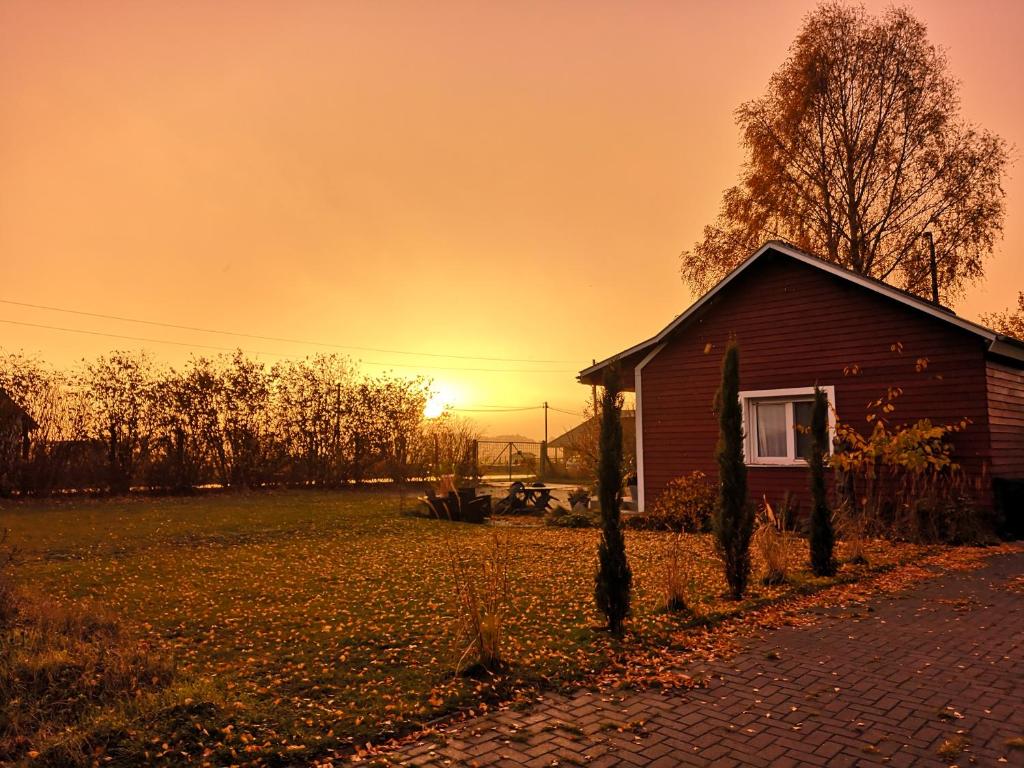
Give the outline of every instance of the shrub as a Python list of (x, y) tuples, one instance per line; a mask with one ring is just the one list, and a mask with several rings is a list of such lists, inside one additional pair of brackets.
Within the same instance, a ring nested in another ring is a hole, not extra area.
[(710, 531), (711, 519), (715, 509), (716, 495), (713, 487), (703, 472), (695, 471), (686, 475), (673, 479), (653, 503), (648, 511), (643, 517), (643, 526), (649, 529), (693, 533)]
[(597, 527), (600, 523), (600, 518), (597, 512), (591, 510), (583, 511), (568, 510), (561, 506), (556, 506), (547, 513), (544, 518), (545, 524), (549, 526), (571, 528), (582, 528)]
[(719, 419), (719, 440), (716, 453), (719, 467), (719, 499), (712, 523), (718, 552), (723, 562), (726, 577), (732, 597), (739, 600), (745, 592), (751, 567), (749, 547), (753, 529), (753, 510), (747, 499), (747, 475), (743, 452), (742, 414), (739, 399), (739, 349), (735, 341), (730, 341), (723, 357), (721, 386), (716, 396), (716, 408)]
[(981, 513), (974, 500), (983, 494), (984, 477), (975, 485), (970, 484), (952, 457), (953, 446), (949, 437), (967, 428), (970, 422), (965, 418), (956, 424), (937, 425), (924, 418), (911, 424), (892, 425), (890, 419), (903, 389), (893, 387), (868, 406), (867, 422), (873, 425), (870, 434), (865, 436), (852, 426), (841, 422), (836, 425), (836, 449), (830, 464), (836, 470), (840, 509), (845, 507), (844, 514), (857, 518), (864, 534), (918, 542), (983, 543), (991, 539), (996, 522)]

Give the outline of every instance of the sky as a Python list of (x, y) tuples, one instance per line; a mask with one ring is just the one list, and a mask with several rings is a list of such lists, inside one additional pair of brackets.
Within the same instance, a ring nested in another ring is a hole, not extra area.
[[(241, 346), (266, 361), (330, 351), (351, 354), (368, 374), (429, 375), (443, 398), (490, 432), (543, 436), (542, 402), (550, 402), (550, 437), (575, 424), (590, 392), (575, 381), (575, 371), (656, 333), (695, 299), (679, 278), (679, 258), (717, 213), (722, 190), (734, 183), (743, 156), (732, 115), (737, 105), (762, 93), (813, 2), (450, 2), (75, 1), (3, 0), (0, 11), (0, 300), (280, 339), (257, 339), (89, 317), (0, 302), (0, 348), (35, 353), (61, 367), (113, 349), (147, 348), (155, 358), (176, 366), (192, 355)], [(1013, 1), (916, 0), (910, 4), (960, 80), (964, 115), (1014, 145), (1005, 230), (982, 281), (954, 309), (968, 318), (1010, 306), (1024, 283), (1024, 186), (1019, 152), (1024, 145), (1024, 4)]]

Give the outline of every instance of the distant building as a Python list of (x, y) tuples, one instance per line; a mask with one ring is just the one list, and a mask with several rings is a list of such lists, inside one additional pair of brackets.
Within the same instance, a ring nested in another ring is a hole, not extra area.
[[(552, 462), (564, 464), (567, 469), (575, 471), (585, 469), (589, 470), (596, 465), (600, 431), (599, 418), (592, 417), (548, 442), (548, 456)], [(636, 421), (635, 410), (623, 410), (621, 414), (623, 438), (623, 454), (630, 472), (635, 465), (636, 447)]]
[(19, 461), (28, 458), (31, 432), (37, 429), (38, 425), (28, 412), (14, 401), (6, 391), (0, 388), (0, 493), (10, 491), (14, 486), (14, 474)]

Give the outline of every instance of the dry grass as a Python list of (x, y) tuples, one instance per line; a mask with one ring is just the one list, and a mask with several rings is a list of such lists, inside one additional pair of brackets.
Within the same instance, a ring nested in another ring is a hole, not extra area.
[(667, 552), (664, 561), (663, 579), (666, 611), (683, 611), (687, 609), (686, 594), (687, 580), (685, 574), (682, 540), (680, 534), (668, 534)]
[(752, 547), (758, 555), (763, 567), (762, 583), (766, 585), (782, 585), (787, 579), (787, 570), (793, 546), (793, 536), (786, 528), (786, 515), (784, 510), (777, 514), (771, 505), (765, 500), (758, 513), (757, 526), (751, 540)]
[(840, 537), (846, 544), (846, 555), (849, 563), (856, 565), (864, 565), (868, 563), (865, 552), (865, 543), (867, 539), (868, 523), (867, 516), (863, 511), (859, 511), (847, 502), (839, 505), (834, 512), (835, 528)]
[(14, 590), (5, 590), (3, 612), (9, 619), (0, 632), (0, 762), (32, 757), (44, 764), (68, 766), (92, 765), (94, 751), (105, 749), (96, 727), (111, 709), (139, 709), (140, 703), (166, 689), (173, 680), (173, 670), (166, 657), (122, 636), (116, 623), (107, 615), (61, 605)]
[(475, 560), (457, 538), (449, 536), (445, 541), (446, 553), (452, 578), (454, 605), (455, 634), (460, 648), (455, 666), (456, 674), (471, 671), (494, 671), (503, 667), (502, 646), (506, 618), (510, 609), (509, 573), (515, 556), (509, 533), (494, 531), (482, 556)]
[[(806, 548), (794, 546), (788, 554), (786, 584), (753, 586), (743, 602), (727, 600), (721, 566), (709, 535), (678, 535), (678, 574), (685, 581), (687, 612), (667, 613), (664, 573), (668, 535), (660, 532), (626, 531), (626, 549), (634, 576), (633, 612), (625, 639), (617, 643), (595, 630), (593, 591), (598, 534), (594, 529), (511, 526), (506, 529), (508, 552), (495, 551), (494, 527), (445, 523), (399, 515), (397, 495), (380, 492), (294, 492), (157, 499), (49, 501), (0, 507), (21, 553), (18, 575), (61, 605), (104, 605), (120, 624), (111, 637), (124, 648), (152, 648), (157, 658), (173, 658), (179, 677), (143, 714), (116, 698), (106, 710), (104, 727), (123, 730), (151, 753), (127, 764), (167, 764), (186, 751), (197, 759), (209, 748), (215, 765), (278, 761), (287, 764), (311, 764), (318, 755), (398, 734), (451, 710), (547, 686), (571, 685), (616, 663), (626, 649), (690, 647), (684, 627), (726, 620), (746, 609), (837, 583), (808, 573)], [(453, 627), (470, 627), (460, 638), (456, 658), (471, 647), (464, 663), (497, 657), (505, 664), (500, 672), (483, 676), (452, 675)], [(865, 543), (874, 570), (920, 558), (925, 548), (872, 541)], [(459, 598), (446, 548), (451, 544), (464, 558), (464, 580), (477, 591)], [(850, 579), (869, 570), (844, 568), (838, 579)], [(460, 616), (459, 601), (468, 606), (469, 625)], [(755, 550), (754, 569), (765, 567)]]

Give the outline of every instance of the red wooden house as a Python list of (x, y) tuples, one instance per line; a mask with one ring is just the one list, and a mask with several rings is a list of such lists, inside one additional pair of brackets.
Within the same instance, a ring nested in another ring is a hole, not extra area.
[(814, 385), (827, 391), (834, 417), (867, 427), (867, 405), (893, 385), (904, 389), (891, 419), (897, 424), (927, 418), (938, 425), (970, 420), (969, 427), (953, 436), (955, 458), (969, 477), (987, 485), (991, 478), (1024, 479), (1024, 343), (956, 316), (953, 312), (876, 280), (864, 277), (781, 242), (771, 241), (753, 254), (655, 336), (580, 372), (580, 382), (600, 385), (605, 367), (618, 360), (625, 383), (636, 393), (637, 461), (640, 509), (657, 497), (669, 481), (696, 469), (717, 478), (714, 454), (717, 438), (713, 399), (719, 383), (722, 352), (731, 336), (738, 340), (750, 499), (776, 502), (789, 491), (798, 499), (806, 497), (808, 482), (802, 444), (806, 437), (795, 425), (807, 423)]

